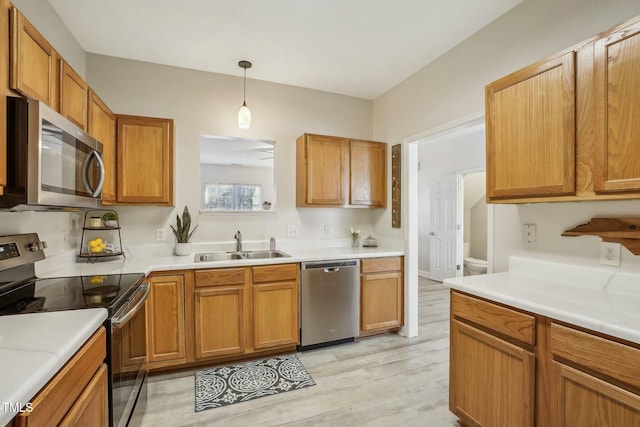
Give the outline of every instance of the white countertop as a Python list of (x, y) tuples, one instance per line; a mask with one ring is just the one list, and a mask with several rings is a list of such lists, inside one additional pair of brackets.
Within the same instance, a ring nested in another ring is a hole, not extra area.
[(93, 309), (0, 316), (0, 426), (4, 426), (17, 414), (20, 407), (24, 407), (92, 335), (107, 317), (107, 310), (100, 308)]
[(448, 287), (534, 313), (640, 344), (640, 273), (619, 271), (615, 268), (596, 266), (575, 265), (516, 256), (511, 256), (509, 272), (445, 279), (444, 284)]
[[(404, 242), (393, 242), (373, 248), (342, 246), (307, 248), (283, 248), (277, 247), (291, 257), (206, 262), (195, 262), (195, 253), (218, 252), (225, 252), (224, 249), (206, 244), (195, 244), (191, 256), (177, 256), (164, 253), (156, 248), (147, 249), (140, 247), (131, 249), (125, 258), (119, 257), (112, 261), (91, 263), (84, 260), (75, 263), (75, 252), (60, 256), (52, 257), (36, 263), (36, 276), (41, 277), (59, 277), (79, 275), (110, 274), (142, 273), (147, 274), (154, 271), (197, 269), (290, 263), (321, 260), (399, 256), (404, 256)], [(266, 245), (247, 247), (247, 250), (268, 249), (268, 241)]]

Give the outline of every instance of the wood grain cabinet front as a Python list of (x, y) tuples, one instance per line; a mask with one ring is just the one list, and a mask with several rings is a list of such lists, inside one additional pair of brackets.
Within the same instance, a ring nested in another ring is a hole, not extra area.
[(147, 340), (149, 368), (177, 365), (187, 363), (186, 352), (185, 327), (185, 277), (181, 274), (172, 274), (168, 275), (154, 274), (146, 279), (150, 284), (150, 290), (146, 302)]
[(402, 257), (391, 257), (387, 258), (369, 258), (361, 260), (360, 289), (360, 335), (378, 332), (382, 332), (401, 327), (404, 322), (403, 302), (404, 288), (402, 265)]
[(296, 203), (298, 207), (352, 207), (381, 208), (386, 207), (386, 158), (387, 144), (382, 142), (359, 140), (324, 135), (304, 134), (297, 139), (296, 150)]
[(88, 112), (88, 133), (103, 144), (103, 160), (105, 167), (105, 179), (103, 189), (103, 203), (110, 204), (116, 201), (116, 177), (117, 173), (116, 152), (116, 116), (111, 110), (92, 89), (89, 89)]
[(24, 16), (17, 8), (12, 7), (10, 11), (11, 34), (10, 47), (10, 87), (25, 96), (42, 101), (58, 111), (58, 94), (59, 90), (58, 81), (58, 55), (51, 45)]
[(498, 305), (456, 292), (451, 292), (450, 363), (449, 406), (452, 412), (459, 417), (463, 425), (474, 426), (534, 426), (535, 377), (535, 356), (531, 347), (524, 345), (525, 341), (533, 342), (534, 327), (535, 323), (532, 316)]
[(640, 137), (640, 129), (633, 124), (638, 121), (638, 100), (640, 93), (640, 16), (588, 40), (487, 85), (485, 98), (486, 110), (487, 201), (495, 203), (516, 203), (624, 199), (640, 197), (640, 164), (636, 161), (640, 153), (637, 142)]
[(57, 425), (64, 426), (83, 426), (88, 425), (102, 427), (108, 426), (108, 388), (107, 367), (105, 363), (106, 353), (106, 331), (104, 327), (100, 327), (93, 335), (43, 388), (31, 401), (32, 407), (31, 413), (26, 411), (19, 414), (14, 418), (14, 427), (49, 426)]
[(124, 204), (161, 205), (173, 206), (173, 171), (174, 159), (173, 136), (173, 120), (167, 119), (135, 116), (117, 115), (117, 146), (116, 150), (117, 160), (117, 202)]
[(81, 129), (87, 131), (88, 127), (89, 86), (75, 70), (64, 60), (60, 58), (60, 95), (59, 93), (60, 114), (68, 119)]

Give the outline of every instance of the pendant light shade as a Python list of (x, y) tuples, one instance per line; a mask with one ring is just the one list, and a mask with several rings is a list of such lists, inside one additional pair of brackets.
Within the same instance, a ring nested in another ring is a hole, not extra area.
[(243, 103), (238, 112), (238, 125), (240, 129), (248, 129), (251, 124), (251, 113), (246, 103), (245, 97), (246, 95), (246, 69), (252, 67), (251, 62), (242, 60), (244, 61), (239, 61), (238, 65), (244, 69), (243, 86)]

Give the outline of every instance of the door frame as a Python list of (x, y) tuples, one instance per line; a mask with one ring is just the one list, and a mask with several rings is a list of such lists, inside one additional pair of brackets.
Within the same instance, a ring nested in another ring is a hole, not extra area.
[[(418, 142), (427, 142), (454, 132), (461, 131), (485, 122), (484, 112), (477, 112), (461, 118), (404, 138), (403, 143), (403, 157), (407, 160), (403, 167), (403, 181), (407, 183), (403, 188), (402, 198), (406, 201), (402, 208), (406, 208), (404, 220), (407, 225), (404, 229), (405, 249), (405, 326), (400, 330), (401, 334), (407, 337), (414, 337), (418, 336), (418, 228)], [(487, 230), (488, 248), (487, 257), (488, 265), (487, 272), (493, 272), (493, 229), (494, 216), (493, 207), (487, 212), (488, 218), (488, 226)]]

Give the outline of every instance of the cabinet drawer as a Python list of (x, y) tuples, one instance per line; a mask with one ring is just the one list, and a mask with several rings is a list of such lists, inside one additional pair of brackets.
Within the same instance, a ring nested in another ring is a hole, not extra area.
[(636, 348), (554, 323), (551, 323), (551, 350), (552, 354), (626, 383), (640, 388), (640, 349)]
[(229, 285), (239, 285), (245, 283), (245, 268), (227, 268), (225, 269), (199, 270), (195, 272), (195, 286), (198, 287)]
[(391, 271), (400, 271), (402, 267), (402, 261), (401, 257), (391, 257), (387, 258), (383, 258), (361, 259), (361, 273), (369, 273)]
[(535, 317), (515, 310), (452, 291), (451, 296), (451, 311), (453, 316), (465, 319), (527, 344), (535, 345)]
[(299, 268), (298, 264), (287, 264), (283, 265), (277, 265), (257, 266), (252, 268), (253, 272), (253, 283), (264, 283), (271, 282), (290, 281), (297, 280), (299, 273)]
[(81, 394), (98, 369), (103, 363), (106, 356), (106, 337), (105, 328), (101, 327), (76, 353), (32, 400), (33, 411), (29, 413), (25, 412), (17, 415), (15, 421), (15, 427), (58, 425)]

